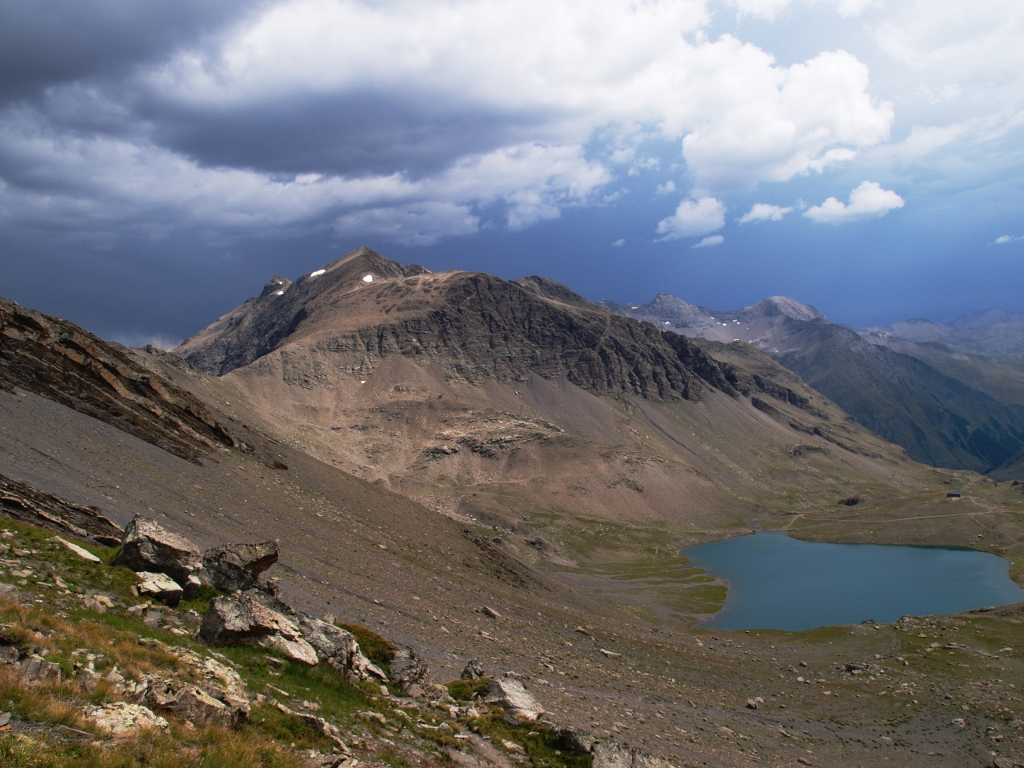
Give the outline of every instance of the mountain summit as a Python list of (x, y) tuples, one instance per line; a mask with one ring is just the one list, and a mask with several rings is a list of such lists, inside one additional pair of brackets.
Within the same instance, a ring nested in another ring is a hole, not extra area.
[[(551, 279), (535, 276), (509, 281), (482, 272), (429, 271), (392, 262), (366, 248), (290, 283), (277, 282), (174, 350), (202, 370), (220, 376), (255, 406), (254, 416), (325, 461), (462, 519), (492, 520), (494, 525), (524, 527), (508, 517), (509, 509), (570, 510), (574, 514), (632, 515), (639, 518), (698, 514), (714, 525), (759, 502), (778, 461), (789, 467), (812, 450), (821, 474), (802, 474), (799, 483), (830, 493), (850, 483), (851, 469), (885, 457), (897, 467), (907, 462), (901, 452), (850, 424), (847, 415), (753, 348), (729, 348), (607, 311)], [(794, 302), (774, 300), (750, 309), (749, 322), (763, 317), (765, 328), (814, 312)], [(688, 309), (668, 294), (658, 298), (665, 309), (685, 313)], [(876, 482), (859, 468), (852, 473), (869, 487)], [(568, 554), (540, 547), (546, 558), (568, 558)]]

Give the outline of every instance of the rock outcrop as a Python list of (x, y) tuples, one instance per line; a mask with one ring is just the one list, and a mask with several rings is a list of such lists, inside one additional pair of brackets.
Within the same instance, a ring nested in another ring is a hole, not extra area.
[(272, 648), (279, 651), (292, 660), (314, 667), (320, 661), (313, 646), (304, 639), (298, 625), (281, 614), (266, 607), (249, 595), (241, 594), (236, 596), (215, 598), (204, 617), (198, 633), (199, 638), (211, 645), (254, 645)]
[(70, 534), (79, 539), (103, 546), (115, 546), (121, 542), (124, 532), (120, 527), (104, 516), (98, 508), (79, 505), (37, 489), (28, 484), (0, 475), (0, 507), (5, 515), (13, 519), (62, 534)]
[(191, 542), (183, 537), (165, 530), (156, 521), (136, 515), (126, 528), (121, 549), (115, 563), (139, 572), (159, 573), (167, 575), (181, 586), (187, 595), (200, 585), (196, 575), (201, 568), (201, 551)]
[(397, 685), (403, 694), (416, 697), (424, 696), (428, 673), (428, 667), (425, 661), (409, 647), (398, 647), (390, 663), (391, 681)]
[(593, 756), (593, 768), (673, 768), (672, 764), (663, 759), (652, 756), (638, 749), (624, 746), (612, 741), (601, 740), (594, 743), (590, 751)]
[(327, 664), (348, 678), (356, 680), (367, 680), (375, 678), (380, 681), (387, 681), (387, 677), (383, 671), (363, 655), (355, 638), (351, 633), (332, 624), (312, 617), (304, 616), (300, 618), (299, 625), (303, 639), (313, 647), (320, 662)]
[(205, 551), (202, 555), (202, 566), (201, 581), (225, 592), (246, 591), (252, 589), (268, 592), (274, 592), (268, 582), (260, 579), (260, 575), (279, 559), (279, 545), (275, 540), (252, 544), (231, 544), (219, 546)]
[(156, 375), (137, 362), (121, 347), (107, 343), (71, 322), (28, 309), (6, 299), (0, 299), (0, 388), (11, 392), (16, 387), (52, 400), (105, 422), (134, 436), (188, 460), (195, 461), (215, 446), (235, 446), (237, 442), (226, 425), (218, 422), (198, 398)]

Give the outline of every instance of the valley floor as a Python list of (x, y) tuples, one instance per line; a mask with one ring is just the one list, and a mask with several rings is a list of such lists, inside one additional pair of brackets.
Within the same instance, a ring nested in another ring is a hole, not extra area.
[[(553, 542), (573, 527), (606, 526), (606, 535), (618, 544), (607, 549), (564, 550), (570, 561), (600, 550), (615, 556), (591, 558), (575, 567), (546, 559), (512, 531), (446, 517), (373, 484), (352, 478), (284, 444), (252, 436), (279, 457), (278, 466), (269, 465), (257, 455), (226, 448), (196, 463), (183, 460), (88, 417), (28, 393), (0, 393), (0, 472), (81, 504), (94, 504), (123, 526), (138, 511), (160, 520), (203, 546), (264, 538), (280, 538), (283, 560), (270, 573), (277, 573), (291, 602), (313, 613), (370, 627), (390, 640), (409, 645), (429, 661), (433, 683), (455, 680), (468, 660), (479, 659), (490, 674), (511, 670), (521, 675), (552, 719), (653, 753), (681, 766), (818, 765), (989, 766), (996, 755), (1024, 759), (1024, 645), (1021, 606), (940, 618), (908, 619), (891, 625), (826, 628), (802, 633), (753, 631), (736, 634), (693, 627), (693, 619), (725, 596), (720, 585), (706, 580), (675, 556), (681, 543), (739, 533), (744, 529), (652, 530), (649, 526), (608, 526), (608, 522), (568, 516), (547, 521)], [(972, 544), (1016, 557), (1021, 511), (1019, 488), (981, 482), (956, 507), (922, 497), (788, 515), (767, 511), (746, 523), (787, 528), (803, 538), (845, 540)], [(45, 587), (31, 588), (44, 602), (16, 619), (43, 626), (31, 616), (47, 604)], [(6, 564), (2, 580), (21, 589), (14, 574), (23, 564)]]

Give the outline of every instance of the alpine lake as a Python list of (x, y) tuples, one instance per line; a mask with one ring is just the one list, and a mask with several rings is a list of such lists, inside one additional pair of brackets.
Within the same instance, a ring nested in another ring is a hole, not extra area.
[(727, 630), (768, 629), (798, 631), (817, 627), (859, 623), (870, 620), (883, 624), (907, 616), (950, 614), (984, 607), (1024, 601), (1024, 590), (1009, 578), (1009, 562), (993, 554), (965, 549), (887, 545), (815, 543), (796, 539), (774, 530), (687, 548), (680, 553), (709, 574), (727, 581), (730, 587), (724, 608), (702, 626)]

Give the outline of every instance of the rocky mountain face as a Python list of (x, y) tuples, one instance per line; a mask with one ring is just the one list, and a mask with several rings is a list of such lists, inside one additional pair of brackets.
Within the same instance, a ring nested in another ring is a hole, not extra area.
[[(783, 445), (794, 446), (811, 439), (860, 456), (892, 456), (892, 448), (852, 427), (845, 414), (783, 369), (763, 358), (752, 373), (746, 360), (724, 360), (721, 349), (592, 304), (554, 281), (534, 276), (511, 282), (487, 274), (449, 271), (436, 274), (396, 264), (365, 248), (287, 285), (275, 278), (260, 298), (250, 300), (174, 350), (177, 355), (237, 388), (254, 407), (253, 414), (324, 460), (461, 519), (489, 520), (530, 534), (536, 530), (509, 516), (510, 501), (543, 510), (566, 509), (613, 515), (626, 508), (639, 517), (684, 514), (677, 501), (683, 493), (714, 519), (718, 511), (749, 503), (761, 494), (765, 480), (752, 473), (744, 490), (728, 467), (749, 464), (751, 452), (764, 447), (763, 462)], [(813, 310), (777, 299), (757, 310), (771, 320), (812, 314)], [(830, 457), (830, 473), (848, 473), (837, 457)], [(722, 448), (712, 461), (703, 455), (712, 440)], [(567, 559), (567, 554), (549, 546), (544, 556)]]
[[(328, 267), (280, 290), (265, 290), (260, 298), (252, 299), (179, 347), (176, 353), (208, 373), (220, 375), (249, 364), (284, 345), (306, 340), (343, 370), (369, 371), (388, 355), (427, 359), (444, 368), (446, 377), (474, 383), (486, 380), (525, 382), (534, 374), (550, 380), (565, 376), (572, 384), (599, 394), (627, 393), (650, 399), (700, 399), (703, 388), (700, 375), (683, 363), (676, 346), (703, 368), (715, 368), (715, 363), (683, 338), (670, 343), (660, 331), (605, 312), (551, 280), (533, 277), (510, 283), (488, 274), (452, 272), (432, 275), (417, 267), (402, 267), (365, 248)], [(308, 372), (310, 385), (322, 375), (315, 367)]]
[(236, 441), (230, 430), (215, 418), (199, 400), (189, 393), (162, 380), (133, 359), (128, 352), (106, 343), (71, 322), (46, 315), (0, 298), (0, 388), (11, 392), (16, 387), (51, 399), (106, 422), (184, 458), (195, 460), (217, 446), (234, 446)]
[(977, 313), (944, 326), (926, 321), (910, 321), (890, 327), (855, 331), (830, 322), (813, 307), (785, 297), (773, 297), (741, 310), (715, 311), (693, 305), (664, 292), (646, 305), (604, 305), (613, 311), (685, 334), (723, 342), (744, 341), (767, 353), (838, 404), (859, 423), (904, 448), (913, 459), (935, 466), (972, 469), (1002, 477), (1002, 466), (1024, 446), (1024, 369), (1016, 372), (1006, 356), (1013, 355), (1022, 326), (1015, 328), (1008, 313)]

